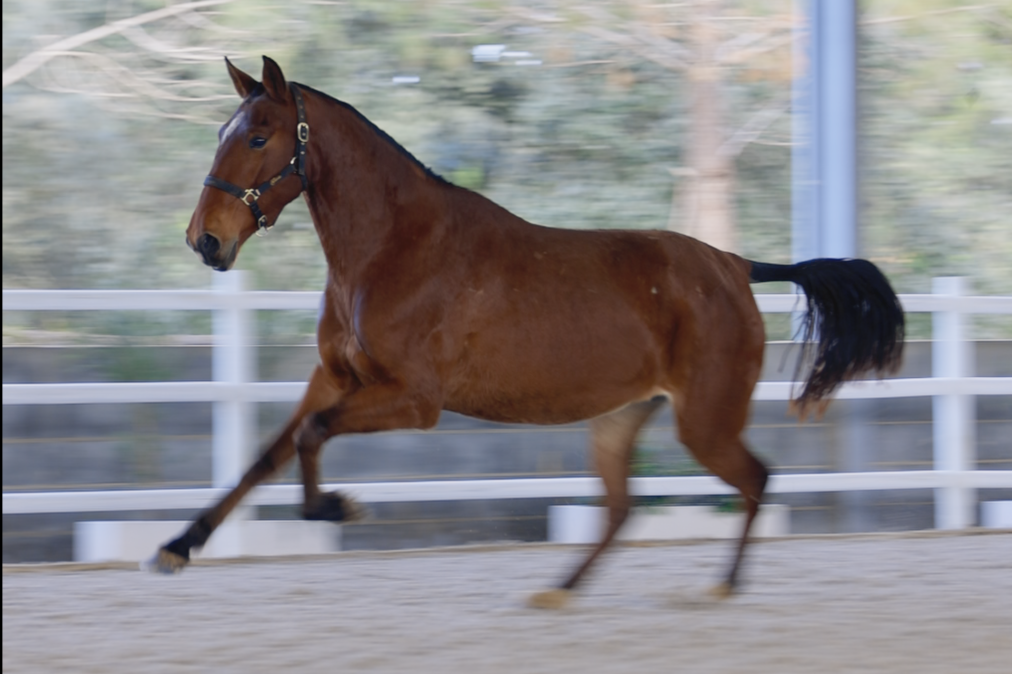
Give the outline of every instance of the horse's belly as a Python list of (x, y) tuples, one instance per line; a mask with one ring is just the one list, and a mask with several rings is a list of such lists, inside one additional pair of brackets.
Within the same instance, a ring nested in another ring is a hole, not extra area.
[(541, 398), (501, 396), (460, 396), (444, 404), (446, 410), (489, 421), (501, 423), (547, 425), (567, 424), (592, 418), (620, 408), (634, 401), (650, 398), (650, 395), (628, 396), (611, 396), (607, 399), (586, 399), (582, 396), (570, 396), (554, 397), (549, 399)]
[(573, 334), (550, 343), (522, 340), (511, 342), (500, 341), (495, 348), (473, 350), (460, 360), (448, 387), (445, 407), (449, 410), (489, 420), (508, 423), (559, 424), (595, 417), (653, 395), (662, 376), (660, 355), (646, 341), (627, 334), (621, 342), (611, 342), (585, 334)]

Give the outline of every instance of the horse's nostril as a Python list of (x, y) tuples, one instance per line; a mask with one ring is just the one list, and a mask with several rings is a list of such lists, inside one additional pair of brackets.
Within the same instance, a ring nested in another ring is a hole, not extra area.
[(212, 258), (217, 254), (220, 248), (220, 243), (217, 238), (212, 235), (205, 233), (197, 240), (197, 250), (203, 254), (207, 258)]

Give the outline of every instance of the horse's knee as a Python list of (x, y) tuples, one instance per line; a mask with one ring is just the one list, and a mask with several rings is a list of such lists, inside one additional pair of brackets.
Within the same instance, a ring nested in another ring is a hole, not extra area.
[(405, 392), (402, 399), (403, 405), (399, 412), (401, 422), (404, 426), (421, 430), (430, 430), (438, 424), (442, 411), (442, 398), (437, 396), (426, 394)]
[[(271, 475), (281, 468), (281, 464), (280, 457), (276, 456), (273, 451), (269, 450), (261, 455), (252, 466), (250, 472), (254, 478), (261, 479)], [(288, 452), (285, 458), (290, 458), (291, 454)]]
[(306, 415), (293, 433), (292, 440), (298, 452), (303, 455), (306, 451), (315, 452), (328, 439), (329, 422), (324, 412), (314, 412)]

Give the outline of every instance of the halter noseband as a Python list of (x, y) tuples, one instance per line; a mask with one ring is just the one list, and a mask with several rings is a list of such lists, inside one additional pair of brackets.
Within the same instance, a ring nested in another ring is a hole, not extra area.
[(308, 190), (308, 182), (305, 171), (306, 152), (309, 135), (309, 127), (306, 121), (305, 108), (301, 92), (293, 82), (288, 85), (295, 99), (298, 121), (296, 132), (296, 152), (289, 164), (278, 174), (255, 188), (243, 189), (229, 182), (211, 175), (206, 176), (203, 185), (219, 189), (237, 198), (250, 208), (258, 228), (257, 234), (261, 235), (270, 230), (273, 224), (268, 223), (267, 217), (258, 206), (257, 201), (269, 188), (294, 173), (300, 177), (303, 191)]

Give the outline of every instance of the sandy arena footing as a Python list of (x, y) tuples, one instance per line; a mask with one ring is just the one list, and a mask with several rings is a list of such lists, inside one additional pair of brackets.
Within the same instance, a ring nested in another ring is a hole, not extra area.
[(849, 537), (801, 537), (757, 543), (749, 551), (742, 594), (725, 601), (713, 600), (706, 591), (717, 582), (732, 550), (730, 542), (616, 548), (565, 607), (556, 611), (527, 609), (526, 598), (561, 578), (580, 559), (582, 548), (539, 544), (389, 553), (346, 553), (303, 559), (196, 564), (177, 576), (157, 576), (121, 566), (53, 565), (3, 566), (3, 672), (94, 672), (102, 674), (176, 672), (311, 672), (510, 673), (744, 672), (818, 674), (845, 672), (1006, 674), (1012, 655), (1012, 532), (971, 535), (876, 535)]

